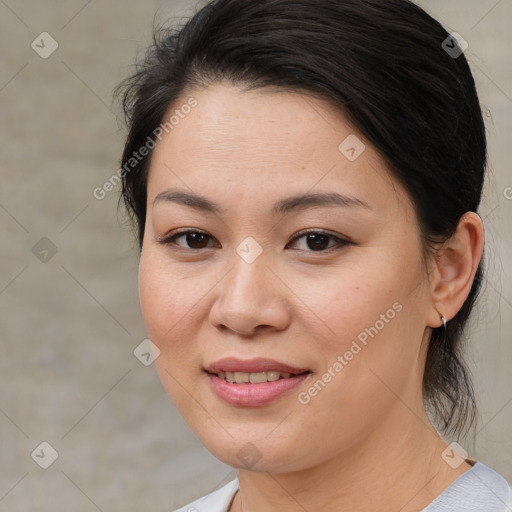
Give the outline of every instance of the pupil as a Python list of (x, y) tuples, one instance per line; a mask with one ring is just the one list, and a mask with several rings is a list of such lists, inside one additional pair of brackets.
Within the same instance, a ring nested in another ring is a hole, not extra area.
[(307, 238), (308, 247), (311, 249), (325, 249), (328, 245), (328, 238), (326, 235), (318, 234), (309, 234)]
[[(202, 248), (201, 245), (201, 239), (204, 243), (205, 235), (201, 233), (191, 233), (187, 235), (187, 242), (190, 247), (195, 248)], [(199, 247), (193, 245), (198, 243)]]

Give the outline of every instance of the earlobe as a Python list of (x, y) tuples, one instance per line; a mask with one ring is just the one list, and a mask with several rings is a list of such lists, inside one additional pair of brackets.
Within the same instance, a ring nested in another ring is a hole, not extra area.
[(427, 319), (427, 325), (434, 327), (439, 327), (443, 325), (443, 317), (448, 321), (454, 317), (462, 307), (471, 290), (474, 278), (483, 254), (484, 244), (484, 229), (482, 220), (476, 212), (468, 212), (461, 217), (456, 231), (453, 236), (444, 243), (437, 251), (431, 281), (432, 307)]

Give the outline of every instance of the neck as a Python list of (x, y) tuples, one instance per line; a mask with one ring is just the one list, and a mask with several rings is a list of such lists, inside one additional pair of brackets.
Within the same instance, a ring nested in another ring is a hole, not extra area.
[(423, 410), (413, 415), (403, 404), (398, 404), (404, 411), (390, 419), (371, 434), (350, 448), (325, 461), (322, 465), (294, 472), (274, 474), (270, 472), (257, 473), (241, 469), (237, 472), (240, 486), (229, 512), (264, 512), (274, 510), (285, 512), (301, 512), (305, 510), (321, 510), (325, 512), (342, 512), (346, 511), (373, 512), (377, 510), (399, 510), (403, 512), (411, 512), (423, 509), (456, 479), (472, 467), (466, 462), (454, 470), (442, 459), (441, 454), (447, 445), (432, 426)]

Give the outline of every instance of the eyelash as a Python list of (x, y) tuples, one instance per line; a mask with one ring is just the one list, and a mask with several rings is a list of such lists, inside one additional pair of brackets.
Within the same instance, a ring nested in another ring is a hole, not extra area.
[[(319, 251), (308, 250), (302, 251), (313, 253), (329, 253), (334, 250), (338, 250), (346, 246), (355, 244), (351, 240), (345, 239), (322, 230), (308, 230), (300, 232), (292, 239), (290, 243), (294, 242), (299, 239), (311, 234), (316, 234), (325, 236), (333, 240), (337, 241), (337, 246), (330, 247)], [(213, 238), (205, 232), (197, 230), (185, 230), (163, 238), (157, 239), (158, 244), (169, 246), (173, 245), (185, 251), (198, 252), (212, 247), (207, 247), (200, 249), (186, 248), (178, 245), (174, 242), (179, 238), (191, 234), (200, 234), (205, 235), (211, 239)]]

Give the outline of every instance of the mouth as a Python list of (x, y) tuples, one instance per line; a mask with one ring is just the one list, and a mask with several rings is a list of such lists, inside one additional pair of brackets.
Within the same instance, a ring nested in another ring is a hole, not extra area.
[(244, 384), (256, 384), (268, 382), (274, 382), (281, 379), (286, 379), (309, 373), (309, 371), (305, 371), (300, 373), (294, 374), (287, 372), (272, 371), (254, 372), (251, 373), (238, 371), (232, 372), (226, 372), (220, 371), (215, 373), (206, 372), (211, 375), (215, 375), (219, 378), (229, 383)]
[(275, 360), (265, 359), (240, 360), (235, 358), (226, 358), (207, 366), (204, 370), (208, 377), (214, 393), (220, 398), (231, 405), (240, 406), (261, 406), (269, 404), (278, 398), (287, 394), (307, 378), (312, 372), (307, 369), (292, 366)]
[(297, 367), (275, 360), (264, 358), (257, 358), (249, 360), (242, 360), (235, 358), (225, 358), (208, 365), (205, 369), (206, 373), (216, 376), (230, 383), (235, 383), (239, 384), (250, 383), (254, 384), (268, 382), (273, 382), (282, 379), (286, 379), (307, 373), (312, 373), (308, 369)]

